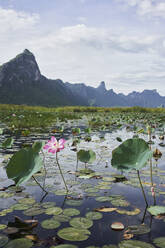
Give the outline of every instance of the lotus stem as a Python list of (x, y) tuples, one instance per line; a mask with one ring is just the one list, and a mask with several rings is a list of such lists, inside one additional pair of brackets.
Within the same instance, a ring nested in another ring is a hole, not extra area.
[(42, 152), (43, 158), (43, 162), (45, 174), (44, 179), (43, 188), (45, 188), (45, 184), (46, 180), (47, 172), (45, 164), (45, 155), (43, 151)]
[(137, 173), (139, 181), (142, 191), (146, 205), (147, 207), (148, 205), (148, 204), (144, 190), (140, 177), (139, 169), (138, 171), (137, 169)]
[[(150, 174), (151, 184), (151, 188), (152, 186), (154, 190), (153, 178), (152, 167), (152, 159), (150, 159)], [(156, 202), (155, 191), (153, 197), (154, 201), (154, 205), (156, 205)]]
[(66, 183), (64, 177), (59, 163), (58, 158), (57, 151), (56, 154), (56, 159), (59, 170), (62, 178), (67, 192), (69, 191)]
[(49, 193), (44, 189), (45, 188), (41, 186), (41, 185), (33, 175), (32, 177), (36, 183), (44, 192)]

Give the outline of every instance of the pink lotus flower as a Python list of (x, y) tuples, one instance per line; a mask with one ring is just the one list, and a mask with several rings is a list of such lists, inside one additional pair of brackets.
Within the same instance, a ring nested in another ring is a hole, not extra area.
[(64, 149), (64, 145), (66, 141), (65, 139), (60, 139), (58, 142), (57, 139), (53, 136), (52, 135), (51, 140), (49, 140), (47, 144), (42, 148), (49, 151), (47, 152), (53, 153), (51, 154), (55, 154), (55, 153), (60, 151), (60, 150)]

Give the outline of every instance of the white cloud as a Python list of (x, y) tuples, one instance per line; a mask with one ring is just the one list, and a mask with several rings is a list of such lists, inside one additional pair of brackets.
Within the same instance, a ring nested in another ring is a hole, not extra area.
[(141, 16), (145, 16), (149, 18), (153, 18), (157, 17), (161, 18), (165, 18), (165, 2), (161, 0), (116, 0), (116, 1), (128, 6), (132, 7), (136, 7), (137, 9), (137, 14)]
[(0, 7), (0, 33), (1, 35), (5, 33), (13, 32), (29, 28), (30, 27), (31, 27), (39, 21), (39, 15), (35, 14), (28, 14), (24, 12), (16, 12), (15, 10), (11, 9), (4, 9)]
[[(33, 52), (36, 58), (42, 73), (49, 78), (60, 78), (65, 81), (76, 82), (83, 82), (96, 87), (100, 81), (105, 80), (109, 88), (113, 88), (118, 91), (129, 92), (135, 89), (140, 90), (143, 88), (156, 88), (154, 84), (162, 89), (163, 81), (165, 64), (163, 56), (165, 53), (165, 36), (139, 34), (133, 35), (125, 33), (112, 32), (109, 28), (90, 27), (84, 24), (79, 24), (72, 26), (67, 26), (54, 30), (48, 31), (43, 29), (40, 20), (39, 14), (31, 14), (23, 12), (19, 12), (12, 9), (4, 9), (0, 8), (0, 37), (1, 51), (0, 64), (6, 62), (13, 57), (27, 48)], [(137, 4), (138, 0), (132, 0), (132, 5)], [(161, 66), (158, 60), (161, 59)], [(153, 63), (157, 58), (157, 63)]]

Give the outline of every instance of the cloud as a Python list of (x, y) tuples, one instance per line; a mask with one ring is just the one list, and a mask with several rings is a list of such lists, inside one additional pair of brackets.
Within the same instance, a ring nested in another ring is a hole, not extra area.
[(136, 11), (138, 15), (150, 18), (165, 18), (165, 2), (161, 0), (116, 0), (116, 1), (125, 5), (125, 6), (136, 7)]
[(28, 14), (24, 12), (18, 12), (12, 9), (5, 9), (0, 7), (0, 33), (1, 35), (5, 33), (13, 32), (29, 28), (30, 27), (31, 27), (39, 21), (39, 15), (37, 14)]
[[(64, 26), (57, 29), (44, 29), (41, 18), (39, 14), (35, 14), (17, 11), (13, 9), (6, 9), (0, 8), (0, 37), (1, 51), (0, 64), (8, 61), (26, 48), (32, 51), (36, 57), (38, 63), (41, 70), (42, 74), (50, 78), (60, 78), (65, 81), (74, 82), (83, 82), (93, 86), (97, 86), (99, 82), (105, 80), (109, 88), (113, 88), (117, 91), (129, 92), (132, 90), (141, 90), (145, 88), (156, 88), (155, 85), (162, 89), (164, 73), (164, 67), (165, 63), (164, 59), (165, 51), (165, 36), (161, 35), (133, 34), (123, 33), (115, 32), (108, 28), (98, 27), (93, 27), (83, 24), (79, 24), (71, 26)], [(138, 0), (133, 0), (132, 4), (137, 4)]]

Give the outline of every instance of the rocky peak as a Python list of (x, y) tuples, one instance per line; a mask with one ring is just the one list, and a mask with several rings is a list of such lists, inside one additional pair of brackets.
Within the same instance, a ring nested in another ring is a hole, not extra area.
[(40, 71), (34, 56), (28, 49), (25, 49), (22, 53), (18, 55), (13, 59), (1, 66), (0, 73), (0, 81), (5, 80), (6, 80), (6, 75), (8, 80), (13, 81), (13, 80), (18, 82), (32, 81), (37, 81), (40, 79), (41, 75)]
[(98, 87), (97, 90), (98, 88), (99, 92), (101, 92), (102, 93), (108, 91), (106, 89), (105, 82), (103, 80)]

